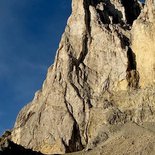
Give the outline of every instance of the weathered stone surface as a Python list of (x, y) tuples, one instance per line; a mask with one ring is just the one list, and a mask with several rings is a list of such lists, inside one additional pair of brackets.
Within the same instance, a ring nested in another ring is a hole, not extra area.
[[(116, 150), (121, 142), (122, 144), (122, 154), (126, 151), (125, 144), (129, 144), (135, 136), (140, 136), (137, 130), (143, 131), (141, 127), (143, 123), (150, 123), (155, 122), (154, 72), (155, 41), (154, 38), (154, 8), (153, 1), (148, 0), (143, 8), (142, 4), (136, 0), (72, 0), (72, 13), (69, 19), (58, 49), (54, 64), (48, 70), (47, 77), (41, 90), (36, 93), (33, 101), (22, 109), (17, 118), (12, 134), (12, 141), (25, 147), (47, 154), (60, 154), (85, 150), (95, 149), (102, 145), (109, 154), (116, 143)], [(124, 135), (125, 128), (120, 131), (122, 126), (129, 122), (133, 122), (139, 125), (127, 125), (126, 129), (131, 126), (131, 130), (136, 130), (133, 136), (129, 130), (129, 137), (125, 139), (120, 138)], [(154, 143), (151, 137), (152, 133), (146, 131), (145, 134), (144, 142), (150, 139), (150, 143)], [(141, 137), (138, 137), (135, 146), (138, 147), (138, 142)], [(140, 145), (139, 152), (143, 151)]]
[(151, 131), (146, 128), (143, 127), (133, 123), (128, 123), (123, 126), (117, 128), (118, 131), (111, 136), (106, 142), (99, 145), (99, 146), (92, 150), (87, 151), (83, 151), (75, 153), (67, 154), (70, 155), (124, 155), (135, 155), (139, 154), (144, 155), (154, 155), (155, 153), (155, 136), (154, 132)]
[(132, 29), (132, 48), (136, 56), (137, 68), (138, 72), (139, 70), (140, 78), (140, 86), (145, 87), (150, 84), (151, 84), (155, 83), (155, 30), (155, 5), (153, 0), (148, 0), (145, 7), (138, 20), (135, 21), (133, 26)]

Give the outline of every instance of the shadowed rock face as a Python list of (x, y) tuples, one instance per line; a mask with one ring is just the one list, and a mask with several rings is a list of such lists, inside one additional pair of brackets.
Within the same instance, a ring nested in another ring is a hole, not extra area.
[[(59, 154), (79, 151), (93, 149), (107, 142), (117, 130), (121, 129), (116, 127), (131, 122), (137, 123), (139, 127), (143, 123), (149, 122), (150, 123), (155, 122), (154, 116), (155, 112), (155, 97), (154, 92), (155, 70), (154, 48), (155, 43), (154, 34), (154, 1), (147, 0), (144, 9), (141, 3), (136, 0), (72, 0), (72, 13), (68, 20), (67, 26), (60, 42), (54, 64), (48, 70), (47, 77), (43, 84), (42, 89), (37, 92), (32, 102), (25, 106), (18, 115), (14, 128), (11, 135), (11, 140), (16, 143), (28, 148), (32, 148), (45, 154)], [(114, 126), (114, 130), (110, 129)]]
[(2, 136), (1, 138), (0, 136), (0, 155), (44, 155), (38, 152), (33, 151), (30, 149), (25, 149), (25, 148), (21, 146), (16, 144), (10, 140), (11, 136), (10, 138), (11, 134), (10, 136), (11, 132), (10, 131), (6, 131)]

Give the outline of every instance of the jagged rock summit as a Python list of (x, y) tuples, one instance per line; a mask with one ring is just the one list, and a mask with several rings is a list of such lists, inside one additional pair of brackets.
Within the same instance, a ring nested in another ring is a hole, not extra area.
[[(145, 154), (154, 150), (155, 146), (155, 142), (152, 137), (154, 137), (155, 117), (155, 86), (154, 88), (155, 76), (155, 5), (153, 0), (147, 0), (145, 5), (136, 0), (72, 0), (72, 13), (68, 20), (66, 28), (61, 40), (54, 63), (48, 70), (47, 77), (41, 90), (36, 93), (33, 101), (22, 109), (17, 118), (12, 134), (12, 141), (25, 147), (47, 154), (60, 154), (85, 150), (85, 151), (78, 154), (115, 154), (120, 155), (124, 153), (129, 154), (140, 153)], [(146, 149), (142, 148), (146, 142)], [(131, 150), (126, 149), (127, 144)], [(121, 146), (120, 150), (118, 146)]]

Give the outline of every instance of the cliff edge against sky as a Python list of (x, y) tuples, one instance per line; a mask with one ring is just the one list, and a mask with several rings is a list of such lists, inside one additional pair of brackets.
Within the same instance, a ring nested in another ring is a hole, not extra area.
[(27, 148), (42, 152), (44, 154), (61, 154), (73, 152), (82, 151), (76, 154), (101, 154), (105, 155), (114, 154), (154, 154), (155, 152), (155, 101), (155, 48), (155, 4), (154, 0), (146, 0), (145, 5), (136, 0), (72, 0), (72, 13), (68, 20), (67, 26), (60, 42), (54, 64), (48, 70), (47, 77), (43, 84), (42, 89), (37, 92), (32, 102), (25, 106), (20, 112), (18, 116), (13, 130), (10, 137), (12, 141)]

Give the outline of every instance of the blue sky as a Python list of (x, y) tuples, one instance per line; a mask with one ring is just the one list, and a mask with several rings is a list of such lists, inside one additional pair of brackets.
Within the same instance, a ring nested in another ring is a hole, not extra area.
[(53, 62), (60, 39), (63, 32), (69, 15), (71, 11), (71, 0), (0, 0), (0, 135), (5, 130), (13, 127), (16, 117), (20, 109), (26, 104), (31, 101), (36, 91), (41, 88), (43, 81), (46, 76), (47, 69)]

